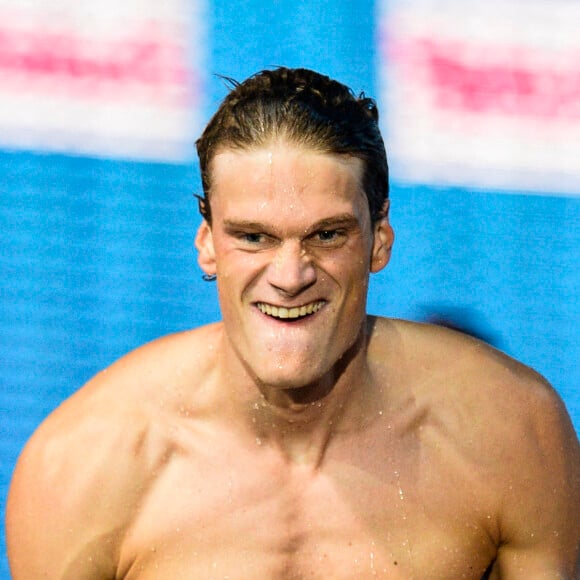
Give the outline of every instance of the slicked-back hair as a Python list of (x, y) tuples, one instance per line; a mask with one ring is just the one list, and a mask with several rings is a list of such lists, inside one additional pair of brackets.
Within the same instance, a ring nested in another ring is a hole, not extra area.
[(373, 223), (382, 217), (384, 205), (389, 193), (387, 156), (378, 124), (378, 110), (374, 101), (362, 93), (357, 97), (347, 86), (311, 70), (280, 67), (273, 70), (264, 70), (239, 83), (230, 78), (225, 79), (232, 88), (196, 143), (200, 164), (204, 198), (200, 198), (200, 210), (204, 218), (211, 224), (211, 163), (216, 154), (224, 150), (250, 150), (265, 146), (278, 139), (318, 152), (351, 156), (361, 159), (364, 165), (363, 187), (368, 199), (370, 213)]

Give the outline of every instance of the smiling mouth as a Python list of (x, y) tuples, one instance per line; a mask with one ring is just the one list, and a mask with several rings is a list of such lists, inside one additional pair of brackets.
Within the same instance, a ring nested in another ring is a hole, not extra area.
[(256, 303), (256, 307), (264, 314), (276, 319), (295, 320), (307, 317), (319, 311), (324, 305), (326, 301), (317, 301), (298, 307), (285, 308), (287, 307), (276, 306), (261, 302)]

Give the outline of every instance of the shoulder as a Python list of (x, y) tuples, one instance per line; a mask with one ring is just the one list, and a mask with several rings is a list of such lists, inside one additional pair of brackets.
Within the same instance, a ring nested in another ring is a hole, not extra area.
[(529, 416), (537, 418), (537, 408), (548, 408), (559, 414), (565, 411), (560, 398), (548, 382), (539, 373), (481, 340), (450, 329), (433, 325), (399, 320), (376, 319), (375, 334), (379, 335), (381, 343), (378, 352), (389, 352), (386, 357), (394, 356), (399, 370), (407, 384), (411, 385), (417, 396), (426, 396), (449, 403), (451, 395), (457, 400), (468, 402), (474, 398), (482, 406), (478, 409), (483, 412), (488, 405), (496, 412), (513, 414), (519, 417)]
[(560, 435), (576, 440), (567, 412), (561, 399), (546, 379), (534, 370), (476, 338), (442, 327), (403, 321), (381, 319), (377, 322), (380, 335), (385, 336), (381, 350), (390, 349), (389, 357), (394, 357), (392, 364), (397, 366), (400, 380), (411, 390), (418, 403), (423, 404), (450, 426), (455, 418), (459, 429), (466, 428), (470, 421), (473, 428), (482, 427), (489, 441), (489, 430), (497, 432), (504, 442), (514, 441), (525, 435), (533, 445), (556, 444), (554, 438)]
[(64, 572), (59, 566), (74, 566), (74, 562), (84, 558), (94, 563), (96, 577), (109, 577), (120, 538), (132, 520), (141, 499), (168, 461), (175, 445), (167, 425), (171, 414), (180, 404), (179, 396), (186, 388), (193, 393), (210, 371), (212, 363), (212, 344), (217, 328), (206, 327), (199, 330), (168, 336), (145, 345), (128, 354), (97, 375), (52, 413), (35, 432), (23, 450), (13, 476), (7, 506), (7, 540), (11, 565), (31, 577), (41, 569), (52, 570), (55, 577)]
[(563, 402), (555, 390), (539, 373), (479, 340), (446, 328), (410, 322), (378, 319), (375, 332), (383, 343), (380, 347), (372, 346), (370, 350), (380, 354), (380, 360), (396, 369), (394, 383), (400, 386), (399, 397), (412, 397), (415, 407), (423, 409), (424, 427), (443, 436), (464, 453), (470, 454), (498, 480), (532, 473), (550, 480), (557, 473), (571, 481), (578, 476), (579, 449), (578, 440)]
[(104, 457), (114, 460), (117, 455), (108, 453), (114, 448), (129, 454), (143, 437), (145, 432), (161, 426), (166, 410), (178, 405), (181, 397), (195, 398), (196, 391), (201, 386), (214, 365), (213, 343), (217, 329), (213, 325), (196, 330), (162, 337), (132, 351), (98, 374), (57, 408), (35, 432), (23, 451), (20, 463), (44, 461), (49, 474), (54, 466), (71, 464), (71, 472), (81, 459), (84, 464), (90, 463), (91, 457)]
[(213, 364), (221, 335), (221, 322), (193, 330), (169, 335), (159, 338), (136, 349), (120, 359), (93, 379), (89, 385), (93, 383), (103, 385), (120, 382), (130, 389), (132, 384), (140, 393), (143, 387), (156, 386), (160, 383), (166, 383), (179, 382), (185, 376), (190, 379), (189, 373), (195, 372), (196, 376), (202, 378), (205, 372), (209, 372)]
[(399, 379), (412, 394), (415, 406), (422, 409), (421, 438), (426, 445), (435, 445), (460, 461), (468, 472), (474, 474), (494, 500), (499, 536), (504, 554), (525, 554), (522, 559), (534, 557), (545, 562), (559, 563), (571, 570), (579, 549), (580, 533), (580, 446), (564, 404), (552, 386), (537, 372), (479, 340), (445, 328), (408, 322), (383, 320), (378, 322), (379, 334), (389, 338), (394, 354), (391, 364), (399, 364)]

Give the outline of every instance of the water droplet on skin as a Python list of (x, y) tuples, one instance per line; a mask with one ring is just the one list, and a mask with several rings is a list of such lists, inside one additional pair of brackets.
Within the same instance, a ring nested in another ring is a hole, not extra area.
[(260, 446), (262, 445), (262, 441), (261, 438), (257, 437), (256, 438), (256, 443), (259, 447)]

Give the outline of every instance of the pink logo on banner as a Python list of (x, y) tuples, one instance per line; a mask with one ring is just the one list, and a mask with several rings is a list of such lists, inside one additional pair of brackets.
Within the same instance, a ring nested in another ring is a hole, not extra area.
[(183, 161), (191, 158), (193, 141), (200, 127), (201, 73), (203, 69), (203, 52), (191, 50), (192, 42), (201, 47), (203, 12), (200, 0), (192, 6), (184, 0), (170, 0), (161, 6), (152, 0), (125, 3), (121, 8), (107, 1), (99, 5), (83, 1), (61, 0), (57, 6), (30, 3), (19, 6), (16, 0), (0, 0), (0, 147), (51, 150), (102, 156)]
[[(56, 33), (44, 30), (19, 31), (0, 26), (0, 68), (5, 90), (8, 82), (13, 88), (24, 87), (63, 92), (93, 99), (108, 98), (116, 100), (124, 98), (147, 97), (156, 98), (183, 98), (190, 88), (191, 75), (188, 69), (184, 49), (151, 25), (134, 32), (130, 36), (109, 41), (97, 38), (85, 38), (70, 31)], [(139, 87), (138, 95), (131, 88)]]
[(379, 20), (381, 67), (381, 99), (387, 115), (383, 117), (395, 176), (405, 180), (554, 193), (580, 193), (580, 62), (580, 36), (574, 23), (580, 21), (580, 6), (562, 0), (550, 3), (543, 0), (502, 0), (500, 11), (495, 1), (473, 7), (456, 0), (445, 0), (436, 4), (425, 0), (384, 0)]
[[(435, 106), (445, 109), (456, 108), (470, 113), (493, 112), (509, 115), (552, 118), (580, 118), (580, 51), (571, 53), (564, 61), (568, 64), (565, 68), (557, 69), (546, 66), (533, 66), (533, 50), (527, 55), (525, 47), (520, 47), (517, 51), (484, 46), (479, 48), (480, 55), (473, 54), (474, 47), (464, 43), (453, 43), (422, 38), (403, 42), (394, 42), (388, 47), (387, 60), (395, 61), (400, 66), (417, 69), (423, 66), (426, 70)], [(495, 53), (494, 62), (490, 62), (490, 50)]]

